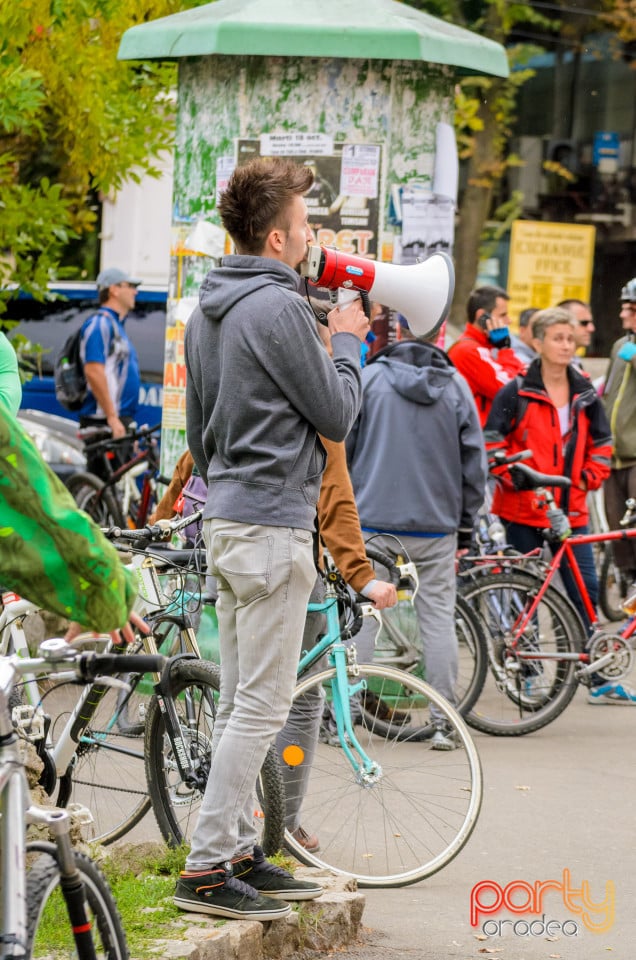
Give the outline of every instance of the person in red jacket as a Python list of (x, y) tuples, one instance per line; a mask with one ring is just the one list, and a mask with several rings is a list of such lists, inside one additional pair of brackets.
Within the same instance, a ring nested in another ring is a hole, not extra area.
[[(576, 348), (574, 317), (561, 307), (537, 312), (532, 321), (533, 345), (540, 357), (530, 364), (526, 374), (518, 376), (498, 392), (484, 429), (488, 449), (504, 448), (509, 455), (530, 448), (533, 456), (525, 462), (542, 473), (568, 476), (573, 483), (568, 490), (553, 489), (554, 500), (567, 514), (571, 528), (577, 533), (589, 533), (586, 495), (588, 490), (598, 489), (609, 475), (612, 446), (610, 427), (601, 402), (590, 380), (570, 364)], [(549, 526), (545, 508), (537, 505), (535, 491), (516, 491), (507, 473), (502, 475), (494, 495), (492, 509), (505, 523), (509, 542), (524, 553), (543, 544), (542, 531)], [(591, 544), (583, 544), (573, 549), (591, 600), (595, 605), (598, 598), (598, 584)], [(590, 695), (594, 702), (632, 701), (630, 693), (619, 684), (616, 691), (604, 687), (592, 688)], [(586, 624), (588, 619), (572, 576), (563, 564), (561, 571), (566, 590)], [(618, 687), (626, 696), (618, 696)]]
[(525, 366), (512, 350), (509, 329), (508, 303), (509, 297), (505, 290), (496, 286), (481, 286), (471, 292), (467, 305), (468, 321), (462, 335), (449, 349), (448, 354), (456, 368), (465, 378), (475, 399), (480, 418), (480, 425), (484, 427), (494, 398), (499, 390), (515, 376), (525, 370)]

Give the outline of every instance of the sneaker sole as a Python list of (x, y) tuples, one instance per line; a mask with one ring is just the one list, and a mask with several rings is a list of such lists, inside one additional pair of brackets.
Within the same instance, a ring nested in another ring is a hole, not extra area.
[(210, 905), (196, 901), (187, 900), (174, 896), (173, 901), (176, 906), (185, 911), (208, 914), (233, 919), (267, 921), (287, 917), (292, 911), (290, 904), (281, 904), (280, 908), (264, 911), (255, 910), (251, 911), (242, 911), (216, 905)]
[(287, 901), (298, 901), (315, 899), (323, 894), (323, 888), (319, 888), (314, 890), (295, 891), (282, 889), (278, 891), (274, 890), (257, 890), (263, 896), (271, 897), (276, 899), (281, 898)]
[(613, 699), (599, 697), (594, 699), (588, 699), (588, 703), (592, 705), (602, 705), (627, 706), (636, 707), (636, 701), (623, 699), (619, 698)]

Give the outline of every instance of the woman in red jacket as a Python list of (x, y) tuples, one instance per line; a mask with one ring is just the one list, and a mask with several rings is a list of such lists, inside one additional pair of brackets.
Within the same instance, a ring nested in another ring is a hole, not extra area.
[[(574, 320), (568, 311), (557, 307), (537, 312), (532, 320), (532, 345), (540, 357), (531, 363), (526, 374), (517, 377), (498, 392), (485, 427), (487, 445), (490, 449), (504, 447), (509, 454), (530, 449), (534, 455), (526, 463), (542, 473), (568, 476), (573, 483), (567, 491), (553, 489), (556, 503), (567, 513), (572, 529), (578, 533), (588, 533), (587, 491), (599, 488), (609, 473), (612, 446), (610, 428), (601, 403), (590, 381), (571, 364), (575, 351)], [(505, 522), (510, 543), (523, 553), (543, 544), (542, 531), (549, 526), (545, 508), (538, 508), (534, 491), (515, 491), (508, 475), (503, 475), (494, 495), (492, 509)], [(591, 544), (575, 547), (575, 554), (592, 603), (597, 604), (598, 584)], [(564, 586), (586, 623), (587, 618), (570, 571), (562, 570)]]

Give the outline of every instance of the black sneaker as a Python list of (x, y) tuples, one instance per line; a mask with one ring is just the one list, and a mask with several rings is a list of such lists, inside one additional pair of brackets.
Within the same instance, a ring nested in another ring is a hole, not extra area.
[(233, 873), (235, 877), (239, 877), (247, 884), (258, 892), (266, 895), (265, 899), (281, 897), (292, 901), (314, 899), (323, 893), (322, 887), (315, 882), (298, 880), (282, 868), (267, 861), (262, 850), (259, 846), (255, 846), (253, 854), (244, 856), (233, 861)]
[(186, 911), (205, 913), (227, 918), (266, 921), (285, 917), (291, 913), (291, 905), (260, 894), (252, 886), (235, 878), (229, 864), (204, 873), (189, 875), (182, 872), (177, 882), (174, 900), (175, 905)]

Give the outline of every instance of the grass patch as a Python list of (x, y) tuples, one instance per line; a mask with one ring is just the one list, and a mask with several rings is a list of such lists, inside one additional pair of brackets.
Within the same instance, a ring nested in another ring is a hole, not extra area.
[[(136, 856), (134, 848), (129, 851), (122, 850), (118, 856), (108, 856), (104, 848), (96, 847), (91, 855), (108, 881), (122, 919), (131, 957), (137, 960), (158, 960), (156, 940), (181, 939), (181, 928), (175, 922), (184, 915), (173, 903), (176, 878), (185, 865), (187, 848), (183, 846), (175, 849), (162, 848)], [(65, 905), (61, 897), (56, 894), (47, 905), (46, 911), (38, 930), (38, 942), (33, 957), (49, 960), (67, 960), (74, 952), (70, 939), (70, 927)], [(298, 863), (282, 852), (268, 859), (293, 872)], [(200, 919), (208, 927), (223, 927), (228, 921), (220, 918), (214, 922), (210, 916)], [(316, 924), (316, 919), (301, 913), (301, 923), (308, 927)]]
[[(155, 941), (159, 939), (180, 939), (180, 930), (172, 925), (184, 914), (172, 903), (176, 878), (185, 863), (186, 848), (177, 848), (146, 857), (133, 867), (108, 858), (101, 861), (100, 868), (108, 881), (122, 919), (131, 957), (146, 960), (157, 957)], [(38, 950), (33, 956), (46, 954), (47, 960), (67, 960), (69, 953), (69, 922), (64, 903), (57, 896), (48, 906), (38, 933), (39, 942), (45, 953)], [(220, 920), (213, 926), (223, 926), (226, 921)], [(211, 918), (206, 918), (205, 922), (209, 927)]]

